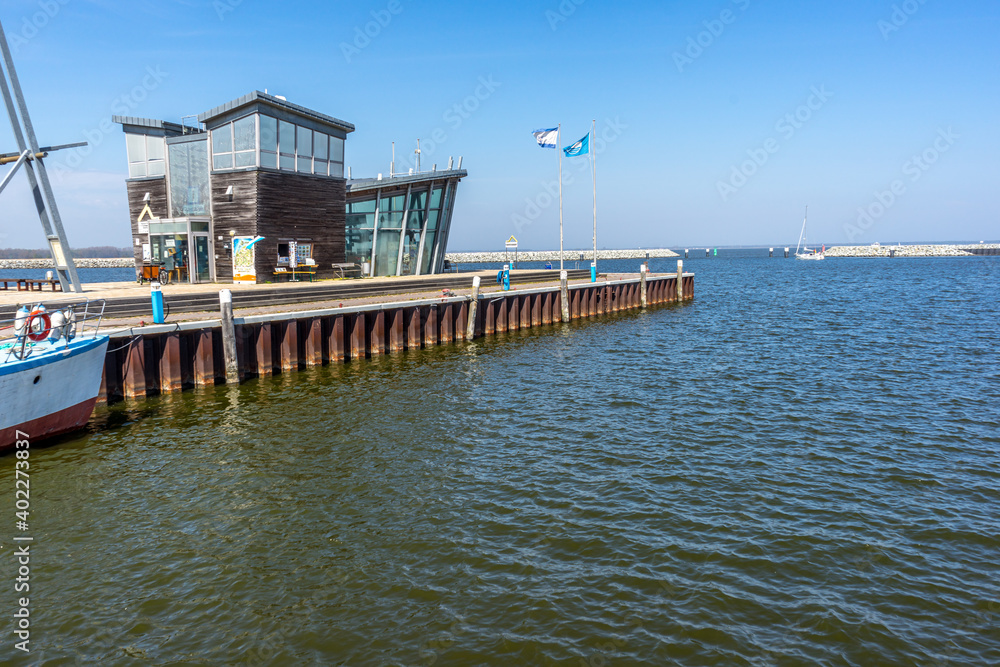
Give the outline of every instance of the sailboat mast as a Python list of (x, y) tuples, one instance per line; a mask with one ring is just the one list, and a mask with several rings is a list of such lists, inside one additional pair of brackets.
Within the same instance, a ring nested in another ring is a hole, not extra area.
[(806, 226), (808, 215), (808, 206), (806, 206), (804, 220), (802, 228), (800, 235), (799, 242), (796, 249), (796, 255), (799, 255), (799, 250), (802, 246), (805, 239), (806, 231)]

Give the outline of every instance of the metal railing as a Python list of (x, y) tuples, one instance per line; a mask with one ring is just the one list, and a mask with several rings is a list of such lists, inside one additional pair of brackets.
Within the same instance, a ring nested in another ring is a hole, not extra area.
[(39, 352), (53, 349), (61, 343), (65, 346), (75, 339), (94, 338), (98, 335), (103, 320), (106, 303), (104, 299), (90, 299), (49, 311), (41, 302), (31, 305), (19, 304), (14, 318), (0, 320), (0, 364), (29, 358), (36, 348)]

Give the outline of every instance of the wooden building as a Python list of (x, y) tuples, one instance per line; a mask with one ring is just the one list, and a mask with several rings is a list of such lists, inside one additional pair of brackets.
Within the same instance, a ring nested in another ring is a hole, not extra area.
[(292, 269), (314, 271), (318, 277), (334, 276), (334, 264), (356, 263), (368, 275), (418, 275), (441, 272), (458, 182), (468, 174), (460, 167), (365, 179), (345, 179), (345, 142), (354, 125), (257, 91), (199, 115), (195, 126), (141, 118), (114, 116), (125, 132), (129, 171), (126, 183), (137, 273), (146, 263), (171, 271), (172, 279), (193, 282), (269, 282), (288, 276)]

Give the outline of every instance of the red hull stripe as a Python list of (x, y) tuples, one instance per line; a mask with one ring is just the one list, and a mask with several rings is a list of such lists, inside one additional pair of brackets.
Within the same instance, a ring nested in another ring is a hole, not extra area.
[(14, 448), (16, 440), (16, 430), (28, 434), (28, 439), (32, 446), (45, 439), (81, 428), (87, 423), (92, 413), (97, 400), (97, 396), (55, 413), (14, 426), (0, 430), (0, 453)]

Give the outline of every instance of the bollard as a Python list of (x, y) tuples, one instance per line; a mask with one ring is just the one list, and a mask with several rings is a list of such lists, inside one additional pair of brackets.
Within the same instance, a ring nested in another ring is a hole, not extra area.
[(591, 262), (591, 282), (596, 284), (597, 278), (597, 267), (596, 262)]
[(683, 284), (683, 260), (678, 260), (677, 265), (676, 291), (677, 297), (677, 301), (683, 301), (684, 297)]
[(568, 274), (566, 270), (561, 270), (560, 274), (561, 310), (562, 321), (568, 323), (570, 320), (569, 299), (568, 288)]
[(466, 340), (473, 340), (475, 336), (475, 328), (481, 281), (480, 276), (475, 276), (473, 280), (473, 286), (472, 299), (470, 304), (468, 316)]
[(151, 295), (153, 318), (154, 324), (161, 324), (165, 323), (165, 318), (164, 301), (160, 283), (156, 280), (151, 283)]
[(225, 361), (227, 383), (239, 384), (239, 370), (237, 354), (231, 290), (225, 289), (219, 292), (224, 357)]
[(648, 269), (647, 264), (642, 264), (640, 268), (640, 302), (642, 308), (646, 308), (648, 303), (647, 294), (647, 273)]

